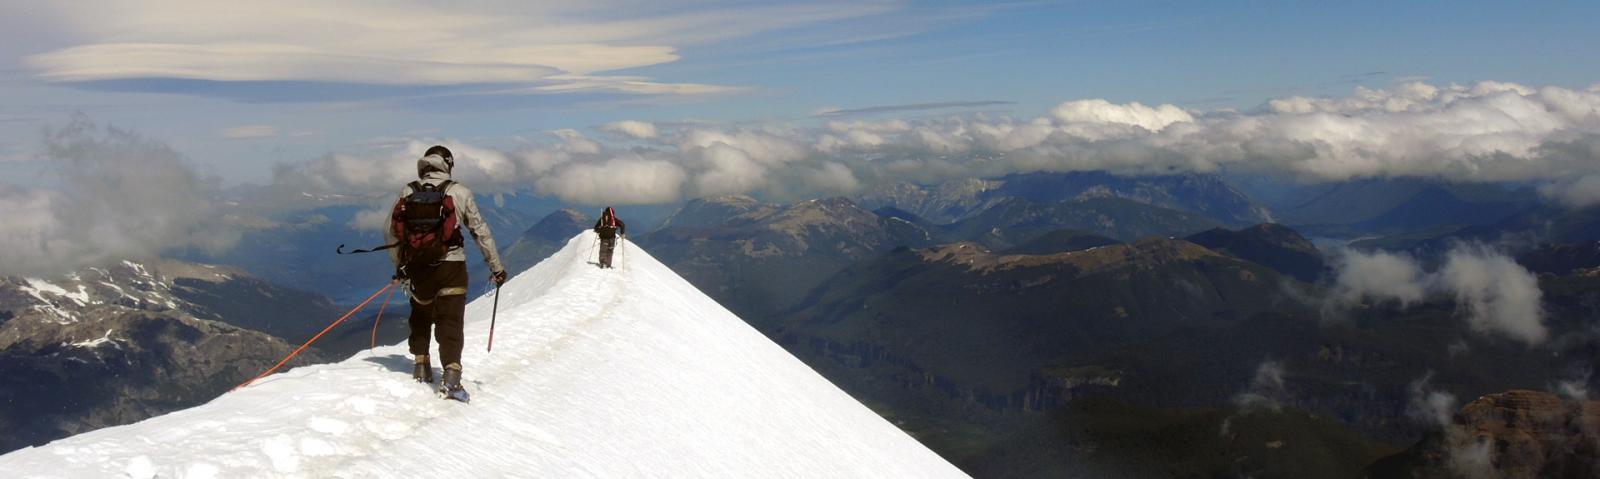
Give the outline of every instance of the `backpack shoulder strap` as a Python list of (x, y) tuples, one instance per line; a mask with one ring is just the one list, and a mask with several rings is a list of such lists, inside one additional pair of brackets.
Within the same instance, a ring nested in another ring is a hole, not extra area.
[(422, 190), (422, 184), (418, 181), (412, 181), (406, 185), (411, 189), (412, 193), (415, 193)]
[(437, 186), (437, 191), (442, 192), (447, 192), (450, 186), (452, 186), (455, 182), (452, 180), (446, 180), (442, 182)]

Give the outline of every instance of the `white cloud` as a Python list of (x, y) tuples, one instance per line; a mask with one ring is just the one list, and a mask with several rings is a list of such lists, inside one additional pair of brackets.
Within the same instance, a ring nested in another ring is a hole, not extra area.
[(1592, 178), (1600, 174), (1600, 92), (1552, 87), (1537, 88), (1499, 82), (1482, 82), (1471, 86), (1406, 83), (1384, 90), (1360, 88), (1347, 97), (1317, 98), (1291, 97), (1271, 101), (1255, 112), (1191, 112), (1169, 105), (1117, 104), (1098, 99), (1073, 100), (1057, 105), (1047, 117), (1025, 119), (971, 115), (906, 121), (904, 128), (889, 128), (890, 122), (830, 123), (807, 144), (826, 154), (964, 156), (962, 173), (995, 174), (1034, 170), (1103, 170), (1122, 173), (1243, 171), (1276, 173), (1314, 182), (1390, 176), (1430, 177), (1456, 181), (1535, 181), (1548, 183), (1546, 194), (1577, 206), (1600, 202), (1600, 188)]
[(1421, 266), (1408, 255), (1378, 251), (1369, 253), (1353, 250), (1347, 250), (1335, 259), (1337, 272), (1332, 296), (1346, 303), (1355, 303), (1367, 298), (1399, 301), (1403, 306), (1421, 301), (1427, 292), (1427, 282)]
[(1349, 250), (1336, 260), (1338, 273), (1330, 297), (1339, 307), (1354, 304), (1366, 298), (1399, 300), (1402, 307), (1421, 301), (1431, 292), (1453, 296), (1471, 328), (1479, 333), (1504, 335), (1532, 346), (1543, 343), (1550, 335), (1544, 324), (1544, 311), (1541, 304), (1542, 294), (1536, 277), (1508, 256), (1480, 244), (1460, 244), (1448, 251), (1439, 270), (1431, 274), (1425, 272), (1415, 260), (1406, 255), (1383, 252), (1365, 253)]
[(390, 222), (389, 214), (392, 205), (380, 202), (380, 205), (372, 208), (361, 210), (353, 217), (348, 226), (357, 230), (382, 231)]
[[(1564, 204), (1575, 207), (1581, 207), (1600, 203), (1600, 173), (1569, 178), (1558, 178), (1547, 184), (1539, 186), (1541, 193)], [(1599, 154), (1594, 158), (1600, 158)]]
[(1194, 118), (1187, 112), (1173, 105), (1164, 104), (1151, 108), (1136, 102), (1125, 104), (1114, 104), (1102, 99), (1090, 99), (1065, 102), (1051, 110), (1051, 115), (1058, 121), (1065, 124), (1083, 123), (1096, 124), (1112, 124), (1136, 126), (1152, 132), (1157, 132), (1174, 123), (1183, 122), (1193, 122)]
[(437, 144), (449, 147), (455, 160), (454, 177), (471, 185), (475, 191), (490, 193), (515, 189), (519, 184), (523, 161), (497, 149), (481, 147), (457, 140), (424, 139), (416, 138), (358, 153), (335, 153), (304, 163), (278, 165), (274, 170), (274, 184), (291, 189), (290, 194), (305, 193), (341, 194), (357, 198), (379, 194), (397, 193), (404, 184), (417, 179), (417, 161), (428, 148)]
[(1486, 438), (1480, 437), (1468, 428), (1454, 425), (1453, 418), (1458, 409), (1458, 401), (1455, 395), (1445, 391), (1432, 389), (1431, 382), (1433, 375), (1431, 371), (1408, 385), (1409, 399), (1405, 413), (1412, 419), (1428, 427), (1442, 432), (1443, 440), (1439, 443), (1445, 455), (1446, 466), (1458, 477), (1487, 479), (1497, 477), (1492, 457), (1494, 448)]
[(770, 165), (798, 160), (807, 155), (808, 151), (800, 144), (785, 136), (794, 133), (789, 131), (761, 130), (728, 130), (697, 128), (688, 133), (687, 138), (679, 149), (692, 157), (700, 152), (721, 146), (737, 150), (745, 155), (752, 161), (765, 165)]
[(846, 195), (856, 193), (861, 187), (860, 181), (849, 168), (844, 165), (833, 162), (824, 162), (817, 168), (805, 171), (806, 176), (802, 184), (803, 190), (810, 192), (820, 192), (825, 194)]
[(1562, 397), (1575, 401), (1587, 401), (1591, 399), (1589, 384), (1594, 372), (1593, 366), (1585, 364), (1577, 366), (1569, 378), (1559, 381), (1554, 389)]
[[(787, 199), (836, 194), (898, 181), (928, 182), (1033, 171), (1106, 171), (1122, 174), (1231, 171), (1275, 173), (1315, 182), (1377, 176), (1431, 177), (1457, 181), (1529, 181), (1542, 186), (1545, 195), (1574, 206), (1600, 203), (1600, 110), (1600, 91), (1485, 82), (1469, 86), (1408, 83), (1386, 90), (1358, 89), (1348, 97), (1279, 99), (1251, 112), (1195, 112), (1168, 105), (1117, 104), (1095, 99), (1064, 102), (1045, 117), (1017, 118), (979, 113), (905, 119), (825, 122), (818, 126), (791, 122), (764, 122), (736, 126), (704, 123), (619, 121), (597, 129), (612, 134), (589, 136), (586, 131), (559, 130), (554, 142), (536, 142), (517, 152), (482, 155), (505, 166), (477, 179), (490, 188), (516, 189), (570, 163), (596, 163), (625, 154), (674, 164), (685, 175), (682, 196), (747, 193)], [(333, 154), (312, 170), (329, 171), (328, 187), (363, 188), (409, 178), (414, 145), (405, 151), (362, 156), (387, 173), (346, 168), (359, 164)], [(1343, 285), (1345, 294), (1385, 296), (1412, 303), (1421, 297), (1420, 289), (1400, 270), (1401, 278)], [(1358, 259), (1345, 266), (1378, 268), (1348, 277), (1352, 281), (1399, 266), (1392, 257), (1367, 264)], [(611, 145), (601, 139), (626, 137)]]
[(641, 139), (652, 139), (657, 137), (657, 130), (654, 124), (647, 122), (629, 120), (607, 123), (600, 129), (607, 131), (624, 134), (630, 137)]
[(1243, 412), (1249, 412), (1255, 410), (1270, 410), (1275, 412), (1281, 410), (1282, 406), (1281, 401), (1286, 395), (1284, 376), (1285, 369), (1281, 362), (1268, 360), (1261, 362), (1255, 372), (1251, 382), (1245, 391), (1234, 396), (1233, 401)]
[(716, 143), (706, 147), (697, 147), (696, 155), (701, 161), (701, 174), (695, 179), (695, 192), (702, 196), (711, 196), (748, 193), (764, 185), (769, 171), (763, 164), (752, 159), (750, 155), (744, 151), (724, 143)]
[(616, 158), (601, 162), (570, 164), (538, 180), (536, 186), (540, 193), (555, 196), (565, 201), (595, 205), (616, 205), (661, 203), (678, 199), (687, 175), (678, 165), (667, 161), (636, 158)]
[(182, 155), (166, 145), (125, 130), (97, 125), (80, 116), (64, 127), (48, 130), (41, 159), (49, 180), (36, 188), (22, 188), (0, 185), (0, 200), (11, 206), (0, 210), (0, 223), (8, 225), (0, 234), (6, 247), (0, 249), (0, 267), (9, 275), (53, 275), (114, 261), (155, 257), (168, 250), (192, 247), (215, 251), (229, 246), (238, 239), (238, 232), (226, 220), (214, 216), (210, 206), (216, 180), (200, 176)]
[(581, 154), (596, 154), (600, 152), (602, 148), (600, 144), (588, 138), (579, 131), (571, 129), (560, 129), (552, 132), (553, 135), (564, 141), (564, 150)]
[(529, 92), (601, 91), (653, 95), (688, 95), (738, 91), (735, 87), (689, 83), (666, 83), (640, 77), (604, 76), (599, 73), (679, 61), (678, 47), (838, 20), (882, 14), (902, 7), (891, 3), (810, 4), (791, 6), (751, 5), (709, 5), (667, 15), (626, 2), (528, 2), (494, 1), (443, 4), (415, 1), (362, 1), (333, 3), (301, 0), (261, 3), (153, 0), (107, 2), (88, 9), (66, 4), (56, 5), (61, 14), (36, 14), (40, 21), (67, 22), (57, 27), (72, 43), (26, 57), (25, 63), (41, 77), (53, 81), (86, 81), (156, 78), (225, 81), (295, 81), (401, 85), (529, 84)]
[(243, 125), (222, 130), (222, 137), (232, 139), (242, 139), (272, 137), (282, 134), (279, 128), (271, 125)]
[(1547, 339), (1549, 334), (1543, 322), (1544, 312), (1541, 303), (1542, 294), (1536, 277), (1508, 256), (1481, 246), (1465, 245), (1454, 249), (1447, 254), (1445, 265), (1439, 273), (1443, 287), (1455, 294), (1459, 304), (1467, 310), (1469, 322), (1475, 330), (1503, 334), (1531, 345), (1541, 343)]
[(1457, 409), (1457, 400), (1454, 395), (1444, 391), (1434, 390), (1431, 387), (1432, 372), (1429, 373), (1409, 384), (1408, 389), (1410, 399), (1407, 406), (1406, 414), (1415, 420), (1431, 427), (1440, 428), (1448, 427), (1451, 423), (1451, 419)]
[(609, 92), (646, 95), (703, 95), (736, 93), (750, 90), (743, 87), (690, 83), (666, 83), (653, 81), (646, 77), (628, 76), (585, 76), (557, 75), (548, 78), (555, 83), (530, 88), (524, 91), (543, 93)]
[[(76, 46), (29, 57), (26, 62), (44, 78), (53, 81), (85, 81), (136, 78), (168, 78), (225, 81), (312, 81), (387, 84), (449, 85), (470, 83), (533, 82), (564, 71), (538, 62), (559, 62), (563, 59), (534, 56), (519, 64), (495, 64), (487, 57), (463, 57), (460, 63), (441, 58), (410, 59), (401, 51), (342, 54), (307, 45), (240, 43), (222, 43), (195, 45), (152, 43), (117, 43)], [(634, 60), (604, 66), (619, 67), (667, 62), (678, 59), (664, 48), (646, 51), (618, 52), (592, 52), (597, 56), (632, 56)], [(506, 55), (513, 63), (519, 57)], [(581, 65), (592, 69), (600, 65)]]

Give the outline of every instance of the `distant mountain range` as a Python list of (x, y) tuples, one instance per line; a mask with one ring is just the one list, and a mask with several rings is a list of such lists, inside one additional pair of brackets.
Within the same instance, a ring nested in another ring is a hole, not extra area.
[(1275, 200), (1268, 203), (1279, 216), (1277, 220), (1309, 235), (1323, 237), (1354, 237), (1368, 235), (1392, 235), (1440, 228), (1490, 225), (1539, 207), (1544, 202), (1532, 188), (1492, 184), (1454, 183), (1436, 180), (1397, 178), (1377, 178), (1299, 186), (1275, 196)]
[[(1263, 225), (1239, 230), (1213, 230), (1183, 239), (1151, 238), (1128, 244), (1066, 246), (1058, 253), (1006, 254), (969, 242), (897, 251), (847, 268), (815, 289), (799, 307), (780, 316), (767, 331), (840, 386), (873, 404), (976, 476), (1142, 477), (1158, 473), (1144, 464), (1183, 463), (1177, 470), (1227, 476), (1294, 472), (1299, 477), (1352, 477), (1381, 456), (1395, 453), (1425, 432), (1425, 425), (1402, 420), (1411, 404), (1406, 388), (1420, 377), (1435, 375), (1434, 383), (1461, 396), (1555, 384), (1572, 365), (1600, 360), (1600, 337), (1581, 319), (1595, 313), (1600, 275), (1546, 278), (1548, 325), (1562, 341), (1538, 350), (1477, 334), (1458, 317), (1454, 297), (1434, 297), (1421, 306), (1365, 305), (1348, 320), (1324, 316), (1321, 287), (1295, 278), (1320, 278), (1322, 258), (1305, 238), (1282, 226)], [(1259, 379), (1270, 363), (1272, 380)], [(1249, 436), (1259, 443), (1231, 442)]]
[(849, 348), (884, 348), (923, 370), (934, 372), (976, 395), (990, 396), (996, 408), (1041, 409), (1024, 398), (1031, 380), (1072, 351), (1163, 335), (1199, 324), (1237, 322), (1290, 300), (1279, 290), (1284, 279), (1274, 270), (1215, 252), (1183, 240), (1149, 239), (1142, 241), (1046, 255), (1000, 255), (970, 241), (923, 249), (905, 250), (848, 268), (812, 292), (800, 309), (789, 315), (777, 333), (801, 344), (819, 340)]
[(1040, 203), (1021, 198), (1008, 198), (985, 210), (958, 222), (932, 228), (938, 236), (947, 240), (970, 240), (995, 248), (1007, 248), (1020, 245), (1051, 232), (1062, 230), (1088, 231), (1122, 241), (1131, 241), (1150, 236), (1182, 236), (1222, 226), (1220, 222), (1199, 214), (1164, 208), (1119, 197), (1086, 197), (1051, 203)]
[(732, 196), (692, 200), (664, 222), (663, 228), (639, 237), (639, 243), (685, 278), (747, 320), (756, 322), (785, 305), (792, 304), (824, 279), (855, 262), (877, 256), (899, 244), (925, 242), (929, 234), (917, 226), (875, 214), (844, 198), (817, 199), (789, 205), (768, 205), (748, 197)]
[[(639, 238), (639, 242), (696, 285), (747, 319), (756, 322), (793, 306), (824, 279), (850, 265), (881, 256), (898, 247), (921, 247), (957, 241), (972, 241), (994, 250), (1020, 247), (1064, 229), (1099, 235), (1113, 241), (1130, 241), (1149, 236), (1185, 236), (1248, 218), (1271, 218), (1269, 213), (1214, 177), (1187, 175), (1123, 178), (1097, 173), (1038, 173), (991, 180), (957, 181), (930, 187), (902, 184), (862, 196), (859, 202), (844, 198), (817, 199), (789, 205), (768, 204), (745, 196), (693, 199), (664, 221), (661, 228)], [(1226, 222), (1196, 211), (1218, 212)], [(1181, 205), (1183, 209), (1171, 209), (1162, 205)]]
[(988, 210), (1003, 202), (1018, 200), (1039, 204), (1061, 203), (1069, 200), (1095, 198), (1120, 198), (1147, 205), (1193, 213), (1225, 224), (1239, 226), (1273, 221), (1274, 214), (1216, 176), (1188, 174), (1132, 176), (1117, 176), (1102, 172), (1040, 173), (1011, 174), (1002, 178), (957, 180), (929, 186), (901, 183), (863, 194), (860, 203), (870, 209), (891, 207), (908, 212), (937, 223), (954, 223)]
[(1487, 224), (1442, 226), (1385, 236), (1374, 237), (1351, 243), (1352, 247), (1364, 249), (1379, 249), (1409, 251), (1424, 254), (1443, 252), (1459, 242), (1474, 242), (1494, 245), (1516, 253), (1525, 253), (1544, 246), (1600, 241), (1600, 206), (1581, 208), (1567, 208), (1549, 205), (1539, 205)]

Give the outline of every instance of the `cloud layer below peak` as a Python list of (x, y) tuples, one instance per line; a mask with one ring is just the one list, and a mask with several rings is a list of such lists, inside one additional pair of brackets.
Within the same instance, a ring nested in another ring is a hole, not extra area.
[[(562, 129), (510, 149), (479, 148), (495, 170), (482, 172), (473, 154), (458, 155), (461, 173), (484, 183), (485, 191), (531, 189), (570, 201), (617, 203), (659, 202), (716, 194), (756, 194), (779, 200), (852, 193), (893, 182), (930, 182), (1032, 171), (1105, 171), (1122, 174), (1213, 173), (1226, 172), (1265, 173), (1314, 182), (1379, 177), (1419, 177), (1468, 182), (1526, 182), (1539, 186), (1548, 197), (1576, 206), (1600, 203), (1600, 91), (1486, 82), (1468, 86), (1409, 83), (1386, 90), (1358, 89), (1347, 98), (1280, 98), (1251, 111), (1197, 111), (1169, 105), (1120, 104), (1099, 99), (1069, 100), (1032, 119), (980, 112), (902, 119), (780, 121), (732, 125), (700, 122), (615, 121), (584, 130)], [(416, 138), (402, 152), (387, 150), (358, 155), (337, 155), (291, 167), (340, 191), (387, 191), (395, 180), (411, 174), (406, 157), (426, 141)], [(588, 181), (600, 171), (612, 171), (609, 182)], [(630, 176), (627, 190), (614, 189), (619, 175)], [(468, 147), (451, 140), (425, 139)]]

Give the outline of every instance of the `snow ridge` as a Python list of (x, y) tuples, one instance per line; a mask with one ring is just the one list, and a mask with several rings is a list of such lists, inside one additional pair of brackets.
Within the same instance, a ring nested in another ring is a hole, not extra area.
[(595, 268), (595, 235), (586, 232), (570, 240), (565, 248), (502, 287), (494, 353), (484, 352), (492, 297), (478, 298), (467, 307), (465, 378), (474, 403), (443, 401), (409, 378), (411, 359), (403, 344), (376, 348), (339, 363), (298, 368), (263, 379), (202, 406), (121, 427), (108, 428), (0, 456), (0, 468), (12, 477), (431, 477), (445, 471), (452, 477), (966, 477), (963, 473), (827, 381), (631, 243), (621, 245), (616, 270)]

